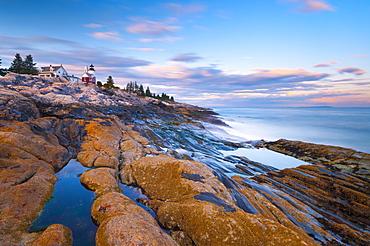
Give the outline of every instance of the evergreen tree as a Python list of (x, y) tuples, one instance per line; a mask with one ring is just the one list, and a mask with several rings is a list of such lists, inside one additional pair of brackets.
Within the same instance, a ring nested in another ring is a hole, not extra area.
[(133, 83), (131, 80), (127, 85), (126, 91), (127, 90), (129, 92), (133, 92), (133, 87), (134, 89)]
[(151, 97), (152, 95), (152, 93), (150, 91), (149, 86), (148, 86), (145, 93), (145, 96)]
[(20, 72), (26, 74), (38, 75), (38, 71), (35, 67), (36, 63), (33, 62), (33, 58), (31, 54), (29, 54), (25, 59), (23, 63), (22, 68)]
[(103, 85), (101, 81), (97, 81), (97, 85), (98, 87), (102, 87)]
[[(4, 76), (5, 75), (7, 70), (6, 69), (0, 68), (0, 76)], [(0, 57), (0, 67), (2, 64), (2, 60)]]
[(104, 85), (105, 88), (114, 88), (115, 86), (114, 85), (114, 81), (112, 77), (113, 76), (108, 76), (107, 81)]
[(9, 71), (17, 73), (21, 73), (21, 71), (23, 67), (23, 61), (19, 53), (18, 52), (15, 56), (15, 57), (9, 68)]
[(142, 84), (140, 84), (138, 92), (139, 95), (144, 95), (144, 89)]

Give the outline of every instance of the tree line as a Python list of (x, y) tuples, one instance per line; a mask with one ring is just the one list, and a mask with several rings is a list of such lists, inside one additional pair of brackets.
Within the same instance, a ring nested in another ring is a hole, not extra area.
[[(123, 90), (127, 92), (136, 94), (139, 96), (143, 96), (155, 98), (160, 100), (169, 101), (174, 101), (174, 97), (173, 96), (169, 96), (165, 93), (157, 94), (151, 92), (149, 86), (144, 90), (144, 86), (141, 84), (139, 85), (136, 81), (134, 82), (130, 81)], [(114, 81), (112, 77), (113, 76), (108, 76), (106, 83), (102, 84), (102, 82), (98, 80), (97, 85), (100, 87), (102, 87), (110, 89), (119, 89), (119, 87), (115, 86), (114, 85)]]
[(140, 96), (145, 96), (155, 98), (160, 100), (169, 101), (174, 101), (174, 97), (172, 95), (171, 97), (164, 93), (159, 94), (151, 93), (149, 86), (147, 87), (145, 91), (144, 92), (144, 88), (142, 84), (138, 85), (136, 81), (134, 82), (130, 81), (126, 86), (124, 89), (126, 91), (130, 93), (134, 93)]
[[(12, 61), (11, 65), (8, 69), (4, 68), (0, 68), (0, 75), (4, 75), (9, 72), (12, 72), (21, 74), (25, 74), (38, 75), (39, 72), (37, 68), (35, 67), (36, 63), (34, 63), (32, 55), (30, 54), (25, 57), (25, 59), (22, 58), (18, 52), (15, 56), (14, 60)], [(0, 60), (0, 67), (2, 63), (0, 58)]]

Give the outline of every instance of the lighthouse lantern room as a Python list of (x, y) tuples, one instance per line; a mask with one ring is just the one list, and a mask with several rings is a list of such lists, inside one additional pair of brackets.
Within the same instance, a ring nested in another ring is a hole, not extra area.
[(95, 70), (93, 65), (91, 64), (89, 68), (86, 65), (84, 72), (84, 74), (82, 76), (82, 82), (84, 82), (88, 84), (94, 84), (96, 83)]

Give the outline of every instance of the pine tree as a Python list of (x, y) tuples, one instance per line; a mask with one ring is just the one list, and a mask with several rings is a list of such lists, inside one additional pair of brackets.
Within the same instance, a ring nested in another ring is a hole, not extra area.
[(148, 86), (145, 93), (145, 96), (151, 97), (152, 95), (152, 93), (150, 91), (149, 86)]
[(15, 57), (9, 68), (9, 71), (17, 73), (21, 73), (21, 71), (23, 67), (23, 61), (19, 53), (18, 52), (15, 56)]
[(109, 88), (114, 88), (115, 86), (114, 85), (114, 81), (112, 77), (113, 76), (108, 76), (107, 79), (107, 81), (104, 85), (104, 87)]
[(143, 94), (144, 96), (144, 89), (142, 84), (140, 84), (138, 92), (138, 94), (142, 96)]
[[(5, 75), (7, 70), (6, 69), (0, 68), (0, 76), (4, 76)], [(0, 57), (0, 67), (2, 64), (2, 60)]]
[(36, 63), (33, 62), (33, 58), (31, 54), (29, 54), (25, 59), (23, 63), (22, 68), (20, 72), (26, 74), (28, 74), (37, 75), (38, 73), (37, 69), (35, 67)]

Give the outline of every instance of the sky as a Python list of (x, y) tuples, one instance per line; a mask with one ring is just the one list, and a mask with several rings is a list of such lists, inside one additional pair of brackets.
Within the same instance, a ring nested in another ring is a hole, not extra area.
[(112, 76), (116, 85), (124, 87), (130, 80), (149, 87), (152, 92), (173, 95), (176, 101), (189, 103), (205, 107), (290, 107), (311, 106), (370, 107), (370, 0), (349, 0), (216, 0), (192, 1), (84, 0), (14, 0), (1, 2), (0, 41), (0, 55), (3, 67), (8, 68), (17, 52), (23, 57), (31, 54), (38, 66), (58, 65), (63, 64), (69, 74), (82, 77), (84, 67), (91, 64), (95, 66), (97, 79), (105, 83), (108, 76)]

